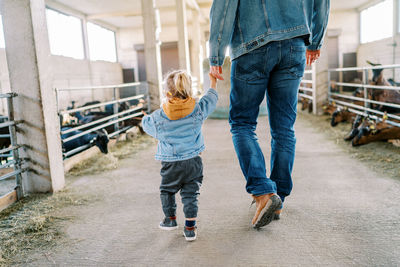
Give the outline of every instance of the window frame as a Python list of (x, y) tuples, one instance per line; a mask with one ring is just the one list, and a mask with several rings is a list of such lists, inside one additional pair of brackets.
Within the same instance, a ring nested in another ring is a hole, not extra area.
[[(362, 42), (362, 18), (361, 13), (366, 10), (382, 3), (388, 0), (382, 0), (361, 8), (358, 13), (359, 17), (358, 22), (359, 20), (359, 44), (362, 45), (380, 41), (385, 39), (392, 38), (393, 38), (399, 34), (400, 34), (400, 21), (399, 17), (400, 11), (400, 0), (389, 0), (392, 1), (393, 9), (392, 27), (392, 31), (391, 36), (371, 41), (366, 42)], [(399, 23), (396, 22), (399, 21)]]
[[(102, 61), (114, 63), (118, 63), (119, 62), (118, 55), (118, 50), (117, 35), (117, 31), (100, 23), (93, 21), (85, 21), (86, 32), (87, 36), (87, 48), (89, 52), (89, 54), (87, 59), (91, 61)], [(92, 55), (90, 47), (89, 35), (88, 25), (89, 23), (106, 30), (112, 32), (114, 37), (114, 45), (115, 61), (103, 60), (105, 59), (93, 60), (91, 59), (91, 55)]]
[[(78, 19), (80, 22), (81, 37), (82, 47), (82, 58), (78, 58), (70, 56), (53, 54), (51, 51), (51, 45), (50, 47), (50, 51), (51, 55), (58, 56), (62, 56), (70, 58), (77, 60), (85, 60), (89, 58), (87, 58), (84, 29), (85, 21), (81, 16), (77, 16), (77, 15), (65, 12), (62, 10), (54, 8), (50, 6), (46, 5), (45, 7), (46, 11), (47, 9), (63, 15), (68, 17), (72, 17)], [(46, 25), (48, 33), (49, 43), (50, 46), (50, 38), (48, 28), (47, 16), (46, 18)]]

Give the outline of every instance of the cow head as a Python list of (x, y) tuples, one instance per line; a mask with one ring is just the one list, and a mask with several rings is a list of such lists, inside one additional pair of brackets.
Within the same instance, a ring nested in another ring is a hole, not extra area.
[(99, 148), (102, 153), (107, 154), (108, 152), (108, 148), (109, 138), (106, 130), (102, 129), (103, 130), (96, 131), (97, 136), (95, 139), (95, 145)]
[(345, 109), (337, 109), (334, 113), (333, 111), (331, 122), (331, 126), (333, 127), (337, 125), (339, 123), (348, 120), (348, 115), (349, 112), (347, 108), (343, 108)]
[(359, 130), (356, 136), (353, 138), (352, 143), (353, 146), (359, 146), (365, 144), (370, 143), (372, 138), (376, 135), (379, 134), (382, 128), (386, 127), (386, 123), (382, 122), (377, 123), (377, 122), (367, 119), (365, 122), (360, 125)]
[(353, 123), (352, 128), (350, 132), (344, 139), (345, 141), (349, 141), (353, 139), (358, 133), (359, 131), (359, 127), (362, 123), (364, 119), (364, 117), (360, 115), (357, 115)]

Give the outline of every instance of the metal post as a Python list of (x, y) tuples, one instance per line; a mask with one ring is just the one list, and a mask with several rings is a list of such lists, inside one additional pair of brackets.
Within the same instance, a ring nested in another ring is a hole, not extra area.
[[(117, 114), (118, 112), (118, 102), (114, 103), (113, 110), (114, 108), (114, 114)], [(116, 92), (116, 88), (114, 86), (113, 91), (113, 99), (116, 100), (117, 100)], [(119, 130), (118, 123), (117, 121), (114, 126), (114, 130), (117, 131)], [(118, 120), (118, 118), (115, 118), (115, 120)]]
[(147, 113), (150, 113), (151, 112), (150, 97), (149, 91), (149, 87), (147, 82), (144, 82), (145, 90), (147, 97), (146, 95), (147, 109)]
[(313, 114), (316, 115), (317, 115), (317, 83), (316, 68), (315, 63), (311, 65), (312, 71), (311, 76), (312, 82), (312, 86), (313, 92), (312, 90), (313, 104), (312, 102), (313, 108)]
[(59, 111), (59, 106), (58, 91), (56, 87), (55, 89), (56, 103), (57, 114)]
[(368, 99), (368, 91), (367, 87), (364, 86), (368, 84), (368, 69), (364, 69), (363, 74), (363, 78), (364, 100), (364, 111), (368, 116), (368, 111), (365, 109), (369, 108), (369, 103), (365, 100)]
[[(22, 178), (21, 173), (17, 173), (19, 174), (16, 174), (16, 186), (17, 198), (18, 200), (22, 198), (23, 197)], [(8, 112), (9, 122), (14, 121), (14, 112), (12, 96), (13, 97), (17, 96), (17, 94), (11, 94), (11, 97), (7, 98)], [(10, 139), (11, 145), (12, 147), (17, 146), (17, 139), (16, 134), (15, 125), (10, 125), (9, 127), (10, 135)], [(13, 149), (12, 152), (13, 159), (15, 162), (14, 167), (14, 171), (19, 171), (21, 168), (19, 158), (19, 154), (18, 149)]]
[(331, 92), (332, 94), (331, 89), (331, 72), (328, 68), (328, 101), (331, 101)]

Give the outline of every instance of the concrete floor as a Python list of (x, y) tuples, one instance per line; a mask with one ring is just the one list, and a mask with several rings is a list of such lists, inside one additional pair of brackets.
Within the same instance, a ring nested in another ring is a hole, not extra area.
[[(400, 182), (386, 177), (379, 177), (366, 166), (342, 151), (337, 145), (315, 130), (309, 122), (299, 119), (296, 126), (298, 142), (294, 174), (294, 189), (291, 197), (287, 199), (281, 221), (275, 221), (258, 232), (249, 226), (255, 208), (248, 209), (251, 199), (244, 189), (245, 182), (240, 170), (232, 144), (227, 120), (207, 120), (204, 129), (207, 149), (203, 155), (205, 179), (201, 190), (198, 226), (198, 241), (187, 243), (182, 236), (182, 229), (170, 232), (160, 231), (157, 226), (162, 217), (158, 192), (160, 164), (153, 160), (155, 146), (124, 160), (120, 169), (94, 176), (83, 177), (74, 182), (72, 186), (83, 193), (102, 195), (103, 200), (83, 207), (74, 207), (64, 212), (81, 218), (65, 225), (68, 237), (73, 241), (45, 254), (38, 254), (38, 260), (31, 262), (30, 266), (62, 265), (67, 266), (148, 266), (156, 265), (203, 266), (322, 266), (400, 266)], [(268, 161), (269, 155), (269, 141), (266, 117), (260, 119), (258, 133)], [(182, 206), (178, 205), (178, 223), (183, 224)]]

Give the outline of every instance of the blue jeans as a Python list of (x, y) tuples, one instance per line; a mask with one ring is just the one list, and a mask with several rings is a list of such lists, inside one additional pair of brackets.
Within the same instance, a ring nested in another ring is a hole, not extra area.
[[(250, 52), (232, 61), (231, 78), (230, 113), (230, 123), (233, 142), (242, 171), (247, 181), (246, 188), (248, 193), (257, 196), (273, 193), (277, 193), (283, 201), (290, 193), (292, 189), (292, 172), (295, 154), (295, 138), (294, 127), (297, 111), (297, 100), (298, 90), (305, 66), (305, 55), (306, 49), (304, 39), (297, 38), (274, 42), (268, 44)], [(259, 145), (255, 131), (259, 112), (259, 107), (266, 94), (267, 100), (268, 115), (271, 134), (271, 157), (270, 161), (271, 169), (270, 179), (267, 177), (264, 156)]]

